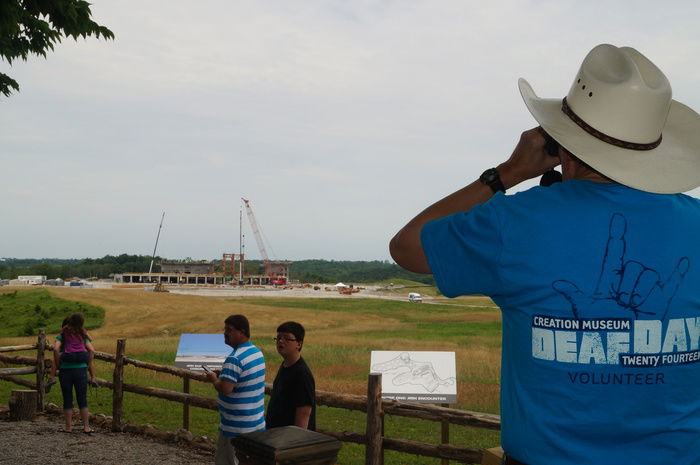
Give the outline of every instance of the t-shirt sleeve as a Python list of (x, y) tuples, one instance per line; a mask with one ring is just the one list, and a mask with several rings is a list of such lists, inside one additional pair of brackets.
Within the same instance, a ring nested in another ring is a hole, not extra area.
[(229, 356), (225, 361), (222, 367), (222, 369), (219, 375), (219, 379), (225, 380), (234, 384), (238, 382), (242, 370), (239, 360), (233, 356)]
[(310, 406), (314, 406), (315, 392), (314, 380), (309, 370), (305, 370), (300, 372), (296, 383), (295, 384), (293, 403), (295, 407)]
[(453, 297), (461, 295), (482, 294), (491, 296), (498, 295), (501, 291), (501, 282), (498, 263), (502, 252), (502, 226), (498, 216), (498, 204), (506, 199), (504, 195), (498, 194), (489, 201), (476, 206), (468, 212), (460, 212), (425, 224), (421, 232), (421, 240), (424, 252), (438, 286), (444, 296)]

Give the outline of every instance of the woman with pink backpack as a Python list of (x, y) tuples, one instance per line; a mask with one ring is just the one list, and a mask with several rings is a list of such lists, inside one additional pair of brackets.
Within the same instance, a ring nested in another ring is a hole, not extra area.
[(83, 432), (89, 434), (95, 431), (89, 427), (89, 413), (87, 403), (87, 386), (88, 382), (87, 371), (90, 371), (90, 383), (95, 385), (94, 367), (93, 363), (94, 351), (90, 338), (84, 327), (84, 318), (82, 314), (76, 313), (66, 318), (61, 332), (56, 338), (54, 346), (54, 361), (49, 381), (51, 385), (56, 375), (57, 368), (63, 398), (65, 421), (65, 432), (72, 432), (73, 394), (74, 389), (83, 424)]

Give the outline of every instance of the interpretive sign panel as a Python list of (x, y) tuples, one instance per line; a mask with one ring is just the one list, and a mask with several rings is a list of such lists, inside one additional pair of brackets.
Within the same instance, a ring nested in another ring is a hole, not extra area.
[(400, 401), (424, 403), (442, 403), (455, 404), (457, 400), (455, 352), (407, 351), (371, 351), (371, 372), (382, 373), (382, 397)]
[(201, 365), (206, 365), (212, 369), (221, 369), (226, 357), (232, 352), (232, 348), (225, 344), (223, 334), (182, 334), (180, 340), (175, 360), (175, 367), (187, 369), (194, 371), (204, 371)]

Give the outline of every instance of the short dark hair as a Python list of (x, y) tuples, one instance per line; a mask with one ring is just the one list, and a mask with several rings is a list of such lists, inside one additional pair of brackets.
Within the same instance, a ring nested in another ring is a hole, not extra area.
[(225, 325), (229, 325), (234, 327), (236, 329), (243, 332), (246, 336), (246, 337), (250, 338), (250, 327), (248, 319), (243, 315), (238, 314), (234, 315), (230, 315), (225, 321)]
[(287, 321), (289, 322), (285, 322), (278, 326), (277, 331), (278, 333), (283, 332), (290, 333), (294, 335), (296, 339), (300, 342), (304, 342), (305, 333), (305, 329), (300, 323), (292, 321)]

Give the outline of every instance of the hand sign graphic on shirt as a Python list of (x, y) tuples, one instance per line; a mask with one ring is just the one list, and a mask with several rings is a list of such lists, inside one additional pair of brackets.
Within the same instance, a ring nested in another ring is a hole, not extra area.
[(553, 289), (564, 297), (570, 305), (575, 318), (599, 317), (628, 317), (632, 313), (635, 319), (644, 316), (665, 320), (672, 301), (690, 266), (690, 260), (686, 257), (680, 258), (669, 276), (664, 281), (658, 271), (645, 265), (639, 261), (626, 259), (626, 243), (627, 223), (626, 219), (621, 213), (614, 213), (611, 218), (609, 226), (609, 234), (604, 253), (600, 272), (595, 289), (588, 295), (574, 283), (567, 280), (557, 280), (552, 283)]

